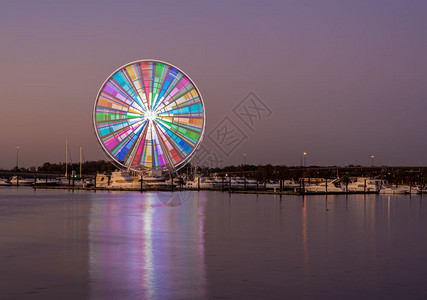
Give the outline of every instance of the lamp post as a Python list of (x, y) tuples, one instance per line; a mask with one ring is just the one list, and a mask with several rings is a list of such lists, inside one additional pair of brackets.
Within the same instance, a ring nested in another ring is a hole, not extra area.
[(305, 168), (306, 166), (306, 160), (307, 152), (303, 152), (304, 166)]
[(374, 155), (370, 155), (371, 161), (371, 167), (375, 166), (374, 165), (374, 158), (375, 156)]

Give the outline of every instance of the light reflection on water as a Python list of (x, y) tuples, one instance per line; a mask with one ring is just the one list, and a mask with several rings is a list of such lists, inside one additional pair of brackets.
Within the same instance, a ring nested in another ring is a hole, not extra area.
[(427, 288), (424, 283), (427, 273), (427, 210), (425, 203), (427, 197), (394, 195), (306, 196), (239, 195), (216, 192), (184, 193), (75, 192), (8, 188), (0, 188), (0, 299), (259, 299), (345, 299), (422, 299), (427, 298)]
[(169, 201), (163, 198), (176, 197), (178, 193), (146, 193), (142, 203), (140, 194), (126, 194), (126, 199), (131, 205), (123, 205), (123, 202), (91, 203), (89, 230), (90, 238), (90, 295), (96, 299), (104, 299), (110, 297), (117, 297), (119, 287), (121, 299), (184, 299), (188, 298), (197, 299), (205, 298), (206, 280), (205, 274), (203, 225), (204, 215), (204, 203), (203, 196), (193, 192), (192, 200), (179, 207), (166, 207), (161, 204)]

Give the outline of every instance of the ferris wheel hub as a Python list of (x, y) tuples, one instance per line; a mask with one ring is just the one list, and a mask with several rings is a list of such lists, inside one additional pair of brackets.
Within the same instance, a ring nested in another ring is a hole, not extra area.
[(148, 120), (151, 121), (155, 120), (157, 116), (155, 112), (151, 111), (148, 111), (145, 115)]

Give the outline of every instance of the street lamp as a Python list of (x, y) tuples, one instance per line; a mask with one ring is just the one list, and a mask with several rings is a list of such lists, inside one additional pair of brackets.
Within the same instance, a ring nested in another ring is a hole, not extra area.
[(244, 167), (246, 164), (246, 155), (248, 154), (244, 153), (243, 155), (244, 159)]
[(306, 160), (307, 152), (303, 152), (304, 163), (304, 167), (306, 167)]
[(371, 167), (375, 166), (374, 165), (374, 157), (376, 156), (372, 155), (370, 156), (371, 160)]

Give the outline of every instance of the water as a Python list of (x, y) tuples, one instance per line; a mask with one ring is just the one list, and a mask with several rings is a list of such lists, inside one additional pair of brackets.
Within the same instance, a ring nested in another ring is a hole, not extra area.
[(299, 196), (245, 195), (216, 192), (162, 193), (98, 192), (52, 190), (34, 190), (28, 188), (0, 187), (0, 299), (307, 299), (427, 299), (427, 197), (413, 196), (352, 195), (348, 196)]

